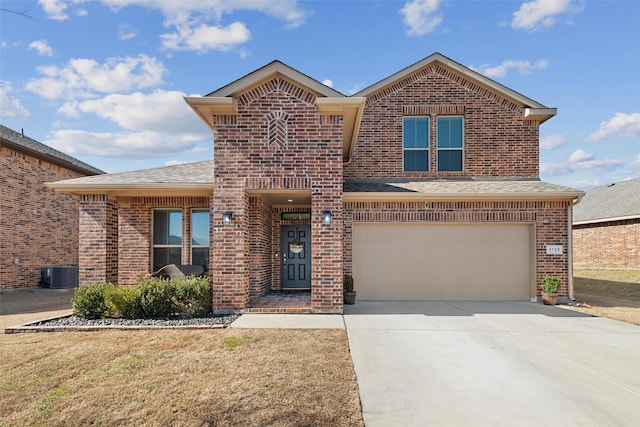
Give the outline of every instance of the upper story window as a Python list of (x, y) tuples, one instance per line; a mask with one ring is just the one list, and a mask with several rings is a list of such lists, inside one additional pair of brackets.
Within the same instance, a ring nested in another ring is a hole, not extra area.
[(208, 269), (209, 259), (210, 229), (210, 210), (194, 210), (191, 213), (191, 265), (201, 265)]
[(437, 118), (437, 123), (438, 171), (463, 171), (463, 152), (464, 148), (463, 135), (463, 117), (459, 116), (445, 116)]
[(417, 117), (403, 117), (403, 168), (404, 172), (421, 172), (429, 170), (429, 117), (415, 116)]
[(156, 271), (162, 267), (169, 264), (181, 264), (182, 246), (182, 210), (153, 210), (153, 228), (152, 271)]

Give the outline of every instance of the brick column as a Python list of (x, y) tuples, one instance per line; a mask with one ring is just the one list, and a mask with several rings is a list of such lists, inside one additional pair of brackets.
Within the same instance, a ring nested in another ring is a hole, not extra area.
[[(216, 180), (216, 184), (213, 197), (212, 218), (212, 227), (210, 263), (210, 267), (213, 297), (213, 311), (240, 310), (247, 307), (249, 295), (249, 242), (248, 238), (249, 222), (249, 201), (244, 189), (244, 181), (240, 179), (227, 179), (221, 178)], [(222, 219), (224, 212), (232, 212), (232, 225), (224, 225)]]
[(118, 277), (118, 218), (117, 201), (109, 199), (107, 195), (83, 195), (80, 200), (79, 225), (79, 285), (84, 285), (99, 282), (106, 282), (117, 283)]

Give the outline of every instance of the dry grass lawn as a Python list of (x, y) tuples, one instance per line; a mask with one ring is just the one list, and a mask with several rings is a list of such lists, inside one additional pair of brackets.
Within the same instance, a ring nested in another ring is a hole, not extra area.
[(345, 330), (264, 330), (216, 329), (203, 331), (173, 330), (125, 332), (47, 333), (0, 335), (0, 358), (2, 362), (0, 385), (0, 426), (146, 425), (151, 426), (363, 426), (361, 407)]
[(591, 314), (640, 325), (640, 270), (598, 270), (576, 269), (574, 273), (574, 296), (579, 305), (573, 309)]

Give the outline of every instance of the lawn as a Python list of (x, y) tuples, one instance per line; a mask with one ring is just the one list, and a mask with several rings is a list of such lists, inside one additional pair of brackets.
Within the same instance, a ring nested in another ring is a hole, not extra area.
[(600, 270), (574, 269), (574, 296), (578, 306), (574, 308), (579, 311), (640, 325), (640, 270)]
[(49, 333), (0, 335), (0, 356), (2, 363), (0, 382), (0, 426), (55, 425), (244, 426), (363, 426), (360, 403), (345, 330), (277, 330), (218, 329), (205, 331), (171, 330), (128, 332)]

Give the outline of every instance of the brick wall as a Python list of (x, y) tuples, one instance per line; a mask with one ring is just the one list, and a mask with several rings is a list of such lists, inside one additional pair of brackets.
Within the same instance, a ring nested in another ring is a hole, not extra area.
[[(78, 201), (76, 197), (59, 193), (45, 187), (44, 183), (80, 177), (84, 175), (30, 155), (2, 146), (0, 153), (0, 289), (36, 287), (40, 278), (40, 270), (45, 267), (56, 265), (78, 265)], [(19, 263), (15, 264), (14, 259), (19, 259)]]
[(79, 220), (80, 227), (79, 248), (79, 279), (80, 285), (102, 282), (110, 282), (116, 284), (118, 277), (118, 221), (117, 202), (106, 195), (82, 195), (80, 199)]
[[(437, 64), (432, 64), (386, 89), (367, 98), (352, 162), (345, 166), (344, 178), (395, 178), (410, 177), (419, 178), (478, 177), (482, 178), (513, 177), (538, 177), (539, 152), (538, 147), (538, 121), (523, 121), (523, 111), (521, 107), (457, 75)], [(464, 163), (463, 172), (437, 172), (437, 130), (436, 117), (440, 115), (462, 115), (464, 119)], [(429, 172), (417, 173), (404, 173), (402, 144), (403, 126), (403, 117), (408, 115), (430, 116), (430, 133)]]
[(191, 238), (191, 210), (198, 208), (209, 208), (209, 197), (131, 197), (119, 202), (119, 223), (118, 244), (119, 250), (118, 261), (119, 269), (118, 284), (133, 284), (151, 272), (152, 218), (152, 209), (171, 208), (180, 208), (182, 212), (182, 264), (190, 264)]
[(635, 219), (578, 225), (573, 227), (573, 262), (575, 268), (601, 268), (624, 269), (640, 269), (640, 219)]
[[(332, 116), (320, 116), (315, 101), (315, 95), (281, 78), (277, 77), (238, 96), (238, 114), (233, 116), (214, 116), (215, 129), (214, 138), (215, 182), (212, 213), (214, 219), (211, 263), (220, 266), (212, 271), (215, 309), (240, 309), (245, 307), (249, 298), (250, 258), (249, 250), (255, 237), (250, 234), (250, 204), (247, 190), (308, 190), (311, 194), (312, 230), (312, 308), (318, 312), (339, 312), (342, 308), (342, 117)], [(335, 220), (329, 228), (321, 226), (323, 210), (331, 210)], [(233, 225), (224, 227), (218, 220), (225, 211), (233, 211)], [(267, 265), (251, 266), (255, 273), (272, 268), (272, 261)], [(267, 261), (258, 257), (251, 260), (259, 263)]]
[[(568, 296), (567, 217), (567, 207), (569, 202), (533, 201), (478, 201), (475, 202), (345, 202), (344, 245), (345, 249), (344, 268), (346, 274), (352, 274), (352, 256), (351, 252), (353, 224), (359, 222), (467, 223), (520, 223), (535, 224), (536, 290), (540, 296), (539, 285), (547, 274), (559, 276), (562, 280), (560, 295)], [(563, 245), (564, 251), (562, 255), (547, 255), (546, 244)]]

